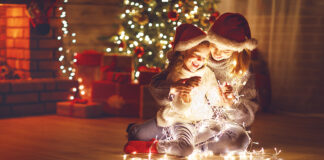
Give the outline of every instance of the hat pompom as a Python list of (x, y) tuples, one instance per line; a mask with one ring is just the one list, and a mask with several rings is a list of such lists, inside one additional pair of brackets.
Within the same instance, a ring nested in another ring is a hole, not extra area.
[(248, 40), (245, 42), (245, 48), (250, 50), (254, 50), (257, 46), (258, 42), (256, 39), (253, 38)]

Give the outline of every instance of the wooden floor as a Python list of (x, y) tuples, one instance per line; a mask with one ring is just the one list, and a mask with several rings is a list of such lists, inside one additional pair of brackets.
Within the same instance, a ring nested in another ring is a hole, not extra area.
[[(42, 116), (28, 117), (4, 119), (0, 119), (0, 160), (88, 160), (92, 159), (113, 160), (123, 159), (123, 154), (122, 150), (123, 146), (126, 142), (126, 136), (125, 129), (128, 123), (141, 121), (137, 119), (121, 118), (80, 119), (51, 115), (47, 116)], [(273, 153), (273, 147), (283, 150), (279, 157), (288, 160), (292, 159), (297, 160), (323, 160), (322, 155), (324, 155), (324, 119), (287, 116), (279, 115), (269, 115), (264, 114), (258, 115), (252, 130), (254, 141), (259, 142), (259, 146), (265, 147), (266, 152)]]

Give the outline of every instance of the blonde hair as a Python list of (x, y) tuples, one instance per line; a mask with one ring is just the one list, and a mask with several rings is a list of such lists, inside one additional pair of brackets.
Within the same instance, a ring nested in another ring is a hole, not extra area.
[(234, 52), (231, 57), (231, 62), (233, 66), (231, 72), (234, 76), (240, 76), (247, 72), (249, 69), (249, 68), (251, 61), (251, 51), (244, 49), (243, 51), (239, 52)]

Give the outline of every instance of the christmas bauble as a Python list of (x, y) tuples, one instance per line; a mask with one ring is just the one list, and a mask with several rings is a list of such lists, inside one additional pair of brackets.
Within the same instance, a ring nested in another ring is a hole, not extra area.
[(144, 54), (144, 48), (142, 47), (137, 46), (134, 50), (134, 52), (137, 57), (137, 58), (141, 58)]
[(195, 14), (193, 17), (193, 21), (196, 22), (200, 21), (199, 20), (199, 15)]
[(169, 11), (168, 13), (168, 17), (171, 21), (175, 21), (178, 20), (179, 14), (175, 11)]
[(217, 18), (220, 14), (217, 10), (216, 12), (212, 13), (209, 19), (209, 20), (212, 24)]
[(148, 16), (146, 14), (140, 13), (142, 14), (136, 14), (133, 19), (133, 20), (141, 25), (146, 25), (149, 21)]
[(205, 17), (203, 17), (200, 21), (201, 25), (205, 27), (209, 25), (209, 19)]

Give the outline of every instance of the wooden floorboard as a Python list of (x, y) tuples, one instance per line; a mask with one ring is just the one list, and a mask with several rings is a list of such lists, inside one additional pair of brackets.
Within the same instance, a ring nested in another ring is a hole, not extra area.
[[(113, 118), (109, 117), (97, 119), (81, 119), (51, 115), (41, 116), (2, 119), (0, 119), (0, 160), (86, 160), (93, 159), (104, 160), (123, 159), (123, 154), (122, 150), (123, 146), (126, 142), (126, 136), (125, 129), (128, 123), (133, 122), (139, 122), (142, 120), (129, 118)], [(275, 147), (282, 150), (280, 157), (284, 159), (309, 160), (323, 160), (322, 156), (324, 152), (324, 119), (299, 117), (283, 115), (279, 115), (259, 114), (252, 128), (252, 135), (253, 140), (259, 142), (259, 147), (264, 147), (268, 153), (273, 153)]]

